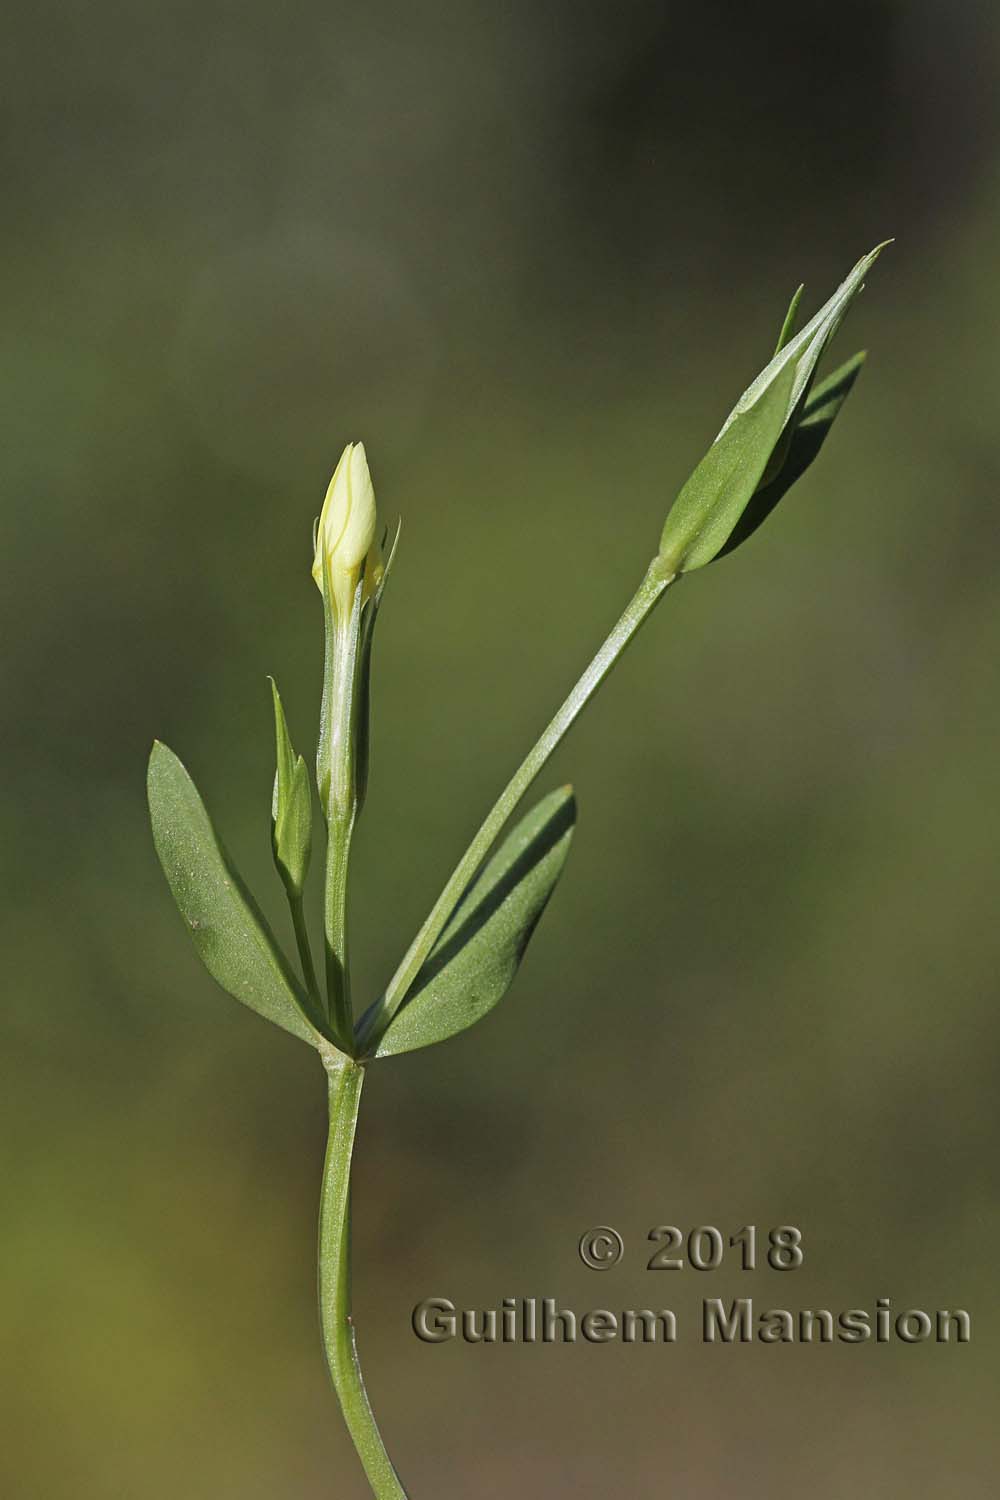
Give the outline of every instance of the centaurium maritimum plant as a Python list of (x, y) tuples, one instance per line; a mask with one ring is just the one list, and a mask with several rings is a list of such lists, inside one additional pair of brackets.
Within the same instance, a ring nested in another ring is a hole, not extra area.
[(155, 742), (149, 763), (148, 790), (154, 842), (173, 895), (207, 970), (229, 994), (315, 1048), (327, 1072), (329, 1135), (322, 1184), (319, 1229), (319, 1294), (322, 1334), (333, 1386), (372, 1490), (380, 1500), (406, 1496), (378, 1430), (362, 1378), (351, 1315), (350, 1171), (362, 1086), (371, 1063), (448, 1039), (485, 1016), (507, 991), (567, 857), (576, 816), (570, 787), (548, 794), (493, 848), (525, 792), (645, 619), (672, 584), (744, 542), (815, 459), (862, 366), (862, 353), (816, 384), (820, 360), (884, 245), (859, 260), (845, 281), (798, 334), (794, 331), (802, 288), (793, 297), (773, 356), (742, 396), (670, 508), (655, 555), (617, 624), (501, 793), (382, 992), (359, 1015), (351, 993), (346, 909), (352, 835), (364, 801), (368, 770), (370, 681), (373, 635), (397, 544), (384, 555), (369, 467), (362, 444), (347, 444), (331, 482), (315, 529), (313, 575), (323, 599), (325, 651), (315, 782), (326, 830), (324, 922), (325, 984), (317, 978), (302, 902), (312, 843), (313, 787), (307, 763), (293, 749), (277, 687), (272, 682), (277, 762), (272, 801), (272, 848), (288, 900), (300, 966), (298, 974), (226, 854), (186, 768), (166, 746)]

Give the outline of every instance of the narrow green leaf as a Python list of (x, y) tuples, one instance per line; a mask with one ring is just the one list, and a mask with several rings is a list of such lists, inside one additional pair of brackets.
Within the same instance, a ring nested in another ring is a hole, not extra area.
[(761, 486), (751, 498), (728, 540), (719, 553), (719, 558), (731, 552), (757, 530), (795, 482), (801, 477), (818, 455), (835, 420), (861, 372), (866, 356), (862, 351), (843, 364), (824, 381), (814, 388), (804, 406), (802, 418), (795, 430), (786, 460), (778, 475), (771, 483)]
[(272, 849), (276, 865), (289, 893), (295, 896), (301, 895), (310, 860), (312, 825), (312, 797), (308, 771), (304, 759), (294, 754), (279, 693), (273, 678), (271, 680), (274, 707), (276, 742), (276, 770), (272, 801)]
[(577, 812), (571, 788), (563, 788), (547, 796), (519, 822), (468, 889), (414, 981), (412, 989), (374, 1050), (377, 1057), (399, 1054), (445, 1040), (479, 1021), (497, 1004), (511, 984), (529, 940), (566, 861)]
[(267, 923), (219, 841), (193, 781), (178, 758), (163, 744), (155, 741), (150, 758), (147, 785), (154, 844), (175, 901), (202, 960), (212, 977), (228, 992), (250, 1008), (301, 1039), (316, 1045), (325, 1029), (279, 947)]
[(282, 789), (286, 792), (290, 786), (294, 769), (295, 756), (291, 743), (283, 707), (277, 685), (273, 678), (268, 678), (271, 684), (275, 722), (276, 748), (276, 772), (272, 806), (272, 818), (276, 820), (278, 816)]

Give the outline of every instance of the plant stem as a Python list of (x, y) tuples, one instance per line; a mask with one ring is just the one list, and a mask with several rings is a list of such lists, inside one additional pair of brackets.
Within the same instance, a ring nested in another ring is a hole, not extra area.
[(313, 999), (323, 1008), (316, 974), (312, 957), (307, 925), (305, 919), (302, 895), (286, 887), (286, 891), (293, 924), (294, 933), (306, 988)]
[(370, 1054), (406, 996), (413, 981), (469, 883), (519, 801), (544, 766), (547, 760), (676, 575), (665, 571), (659, 558), (654, 559), (624, 612), (605, 641), (545, 730), (514, 773), (452, 874), (380, 1000), (369, 1010), (359, 1034), (359, 1052)]
[(349, 856), (353, 827), (353, 812), (342, 820), (331, 806), (331, 818), (328, 826), (324, 918), (327, 985), (332, 1023), (343, 1050), (353, 1053), (353, 1020), (349, 978), (347, 912)]
[(323, 1056), (329, 1079), (329, 1134), (324, 1169), (319, 1222), (318, 1281), (321, 1326), (328, 1368), (347, 1426), (373, 1492), (379, 1500), (406, 1500), (406, 1493), (384, 1447), (366, 1391), (358, 1358), (351, 1312), (351, 1222), (350, 1179), (352, 1155), (365, 1068), (335, 1053)]
[(362, 606), (362, 583), (358, 584), (350, 620), (339, 625), (331, 611), (332, 584), (327, 577), (324, 599), (326, 638), (324, 674), (317, 770), (320, 797), (327, 823), (327, 840), (324, 921), (328, 1014), (342, 1051), (354, 1054), (354, 1028), (350, 992), (347, 944), (347, 896), (350, 849), (357, 809), (356, 761), (356, 667)]

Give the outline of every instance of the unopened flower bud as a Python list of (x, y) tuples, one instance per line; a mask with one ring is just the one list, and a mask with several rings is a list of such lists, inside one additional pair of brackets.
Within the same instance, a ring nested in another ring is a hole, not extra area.
[(377, 515), (374, 491), (363, 443), (349, 443), (345, 448), (328, 488), (317, 527), (315, 556), (312, 573), (319, 589), (324, 592), (324, 571), (328, 576), (331, 592), (330, 604), (336, 620), (343, 621), (349, 618), (358, 581), (363, 576), (366, 597), (375, 588), (382, 571), (380, 547), (376, 538)]
[(668, 514), (661, 537), (657, 567), (662, 575), (674, 576), (703, 566), (745, 540), (814, 460), (857, 375), (863, 355), (854, 357), (817, 390), (812, 391), (818, 363), (864, 283), (864, 278), (884, 247), (883, 243), (861, 259), (834, 294), (802, 330), (792, 336), (799, 299), (797, 292), (782, 328), (777, 352), (739, 399), (714, 442), (682, 488)]

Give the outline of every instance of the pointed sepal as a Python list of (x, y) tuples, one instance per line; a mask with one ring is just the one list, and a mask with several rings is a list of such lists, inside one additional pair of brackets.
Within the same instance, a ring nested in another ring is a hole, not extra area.
[(368, 784), (371, 743), (371, 674), (374, 631), (384, 592), (397, 550), (401, 529), (399, 521), (377, 583), (364, 605), (361, 622), (357, 672), (358, 676), (355, 705), (355, 783), (358, 813), (363, 806)]
[(793, 336), (804, 289), (804, 284), (800, 284), (793, 295), (784, 318), (774, 353), (779, 354)]
[(818, 455), (834, 422), (861, 372), (866, 356), (862, 350), (813, 389), (804, 405), (802, 417), (796, 427), (785, 462), (774, 480), (760, 486), (751, 498), (729, 538), (717, 555), (721, 557), (732, 551), (754, 533), (792, 486), (806, 471)]

